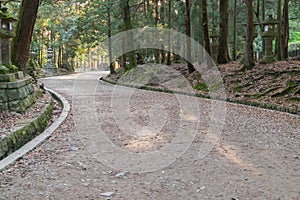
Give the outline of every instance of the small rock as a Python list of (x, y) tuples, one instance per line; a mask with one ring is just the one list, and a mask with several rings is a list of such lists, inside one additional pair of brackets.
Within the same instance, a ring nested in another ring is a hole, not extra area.
[(78, 151), (80, 149), (77, 147), (73, 146), (69, 149), (72, 151)]
[(197, 189), (197, 192), (200, 193), (201, 191), (201, 190), (205, 189), (205, 186), (200, 187), (202, 188)]
[(125, 172), (121, 172), (117, 174), (116, 175), (117, 178), (121, 178), (125, 176), (128, 172), (127, 171)]
[(108, 171), (104, 171), (101, 173), (105, 175), (110, 174), (114, 172), (110, 170)]
[(114, 193), (114, 192), (104, 192), (106, 193), (101, 193), (100, 196), (106, 197), (110, 197), (115, 194)]

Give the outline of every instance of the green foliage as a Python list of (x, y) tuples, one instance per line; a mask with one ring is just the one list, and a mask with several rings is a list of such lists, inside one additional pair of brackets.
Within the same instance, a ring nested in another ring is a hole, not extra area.
[(9, 69), (5, 66), (1, 65), (0, 66), (0, 74), (6, 74), (10, 73)]
[(14, 65), (0, 65), (0, 74), (5, 74), (14, 73), (18, 71), (18, 68)]
[(295, 31), (291, 30), (291, 37), (290, 42), (299, 42), (300, 40), (300, 31)]
[(15, 67), (17, 66), (10, 64), (12, 65), (6, 65), (6, 67), (11, 71), (9, 72), (14, 73), (18, 71), (18, 67)]
[[(35, 27), (31, 49), (39, 54), (35, 60), (42, 67), (45, 63), (45, 57), (47, 48), (52, 47), (55, 51), (58, 63), (58, 51), (61, 50), (64, 65), (73, 65), (77, 62), (83, 62), (88, 60), (88, 52), (96, 47), (108, 37), (108, 13), (110, 10), (111, 18), (111, 33), (114, 35), (124, 30), (123, 14), (122, 5), (125, 1), (119, 0), (107, 0), (103, 1), (93, 0), (88, 1), (84, 0), (68, 0), (58, 1), (46, 0), (41, 2), (37, 21)], [(155, 6), (154, 1), (129, 0), (130, 10), (131, 14), (132, 28), (151, 26), (162, 27), (168, 27), (167, 23), (168, 15), (168, 1), (160, 1), (158, 12), (159, 12), (158, 23), (154, 24), (154, 14)], [(245, 30), (246, 14), (247, 8), (244, 1), (238, 1), (237, 8), (237, 42), (236, 49), (237, 59), (241, 61), (244, 57), (245, 47)], [(171, 0), (171, 29), (185, 33), (185, 5), (184, 1), (179, 1)], [(300, 17), (299, 1), (291, 0), (290, 3), (290, 42), (295, 42), (300, 41), (299, 21)], [(209, 27), (210, 33), (219, 31), (218, 25), (221, 17), (219, 11), (219, 5), (218, 1), (208, 0), (208, 7)], [(201, 3), (194, 0), (191, 6), (192, 26), (192, 37), (199, 42), (201, 31), (199, 21)], [(229, 1), (229, 25), (229, 39), (230, 43), (228, 47), (232, 48), (233, 40), (233, 24), (234, 8), (233, 1)], [(276, 9), (277, 3), (270, 1), (265, 1), (266, 15), (276, 13)], [(262, 53), (262, 37), (257, 37), (254, 42), (254, 51)], [(254, 21), (258, 22), (262, 22), (261, 10), (259, 16), (254, 16)], [(10, 9), (17, 9), (17, 3), (9, 3)], [(107, 56), (107, 51), (101, 50), (98, 54)], [(253, 1), (255, 10), (256, 11), (258, 1)], [(260, 31), (261, 27), (257, 26), (256, 29)]]
[(297, 85), (297, 83), (296, 82), (292, 80), (288, 80), (285, 84), (286, 84), (286, 87), (293, 87)]
[(209, 92), (208, 87), (206, 83), (197, 83), (193, 88), (197, 90), (208, 92), (208, 90)]
[(289, 42), (291, 43), (295, 43), (300, 42), (300, 22), (297, 20), (291, 20), (289, 21), (290, 31), (290, 37)]

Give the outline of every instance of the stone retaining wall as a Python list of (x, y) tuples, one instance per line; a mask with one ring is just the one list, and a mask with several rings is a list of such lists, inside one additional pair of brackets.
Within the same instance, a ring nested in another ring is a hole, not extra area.
[(34, 88), (32, 82), (32, 78), (28, 76), (26, 77), (25, 78), (23, 72), (17, 72), (10, 74), (0, 75), (0, 110), (19, 112), (25, 112), (27, 108), (31, 106), (35, 101)]
[(37, 117), (33, 119), (27, 124), (20, 128), (12, 132), (6, 137), (2, 139), (0, 139), (0, 160), (4, 158), (8, 155), (12, 153), (17, 150), (37, 135), (43, 132), (44, 130), (47, 126), (50, 119), (52, 115), (53, 107), (53, 103), (51, 99), (45, 106), (41, 112), (41, 114)]

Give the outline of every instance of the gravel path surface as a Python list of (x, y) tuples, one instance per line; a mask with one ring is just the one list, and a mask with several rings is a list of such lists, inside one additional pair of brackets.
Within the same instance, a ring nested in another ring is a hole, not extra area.
[[(45, 86), (57, 91), (65, 96), (72, 105), (72, 111), (65, 123), (57, 130), (49, 140), (17, 162), (14, 166), (0, 174), (0, 199), (190, 199), (296, 199), (300, 199), (300, 174), (299, 170), (300, 162), (300, 118), (289, 114), (226, 103), (227, 111), (221, 136), (215, 133), (209, 122), (216, 120), (210, 111), (215, 102), (205, 99), (186, 97), (147, 91), (140, 91), (98, 82), (98, 78), (103, 75), (102, 71), (80, 74), (44, 79)], [(125, 116), (121, 115), (123, 107), (127, 112)], [(193, 110), (195, 101), (199, 107)], [(116, 93), (118, 98), (111, 98)], [(210, 150), (206, 156), (205, 150)], [(134, 162), (137, 157), (138, 163)]]

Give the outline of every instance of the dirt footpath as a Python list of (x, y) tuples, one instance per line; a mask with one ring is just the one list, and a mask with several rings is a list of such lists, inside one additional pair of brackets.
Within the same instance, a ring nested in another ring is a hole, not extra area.
[[(147, 91), (135, 91), (126, 93), (120, 98), (129, 99), (128, 111), (135, 123), (147, 128), (160, 121), (151, 121), (162, 109), (165, 114), (164, 123), (156, 134), (146, 133), (148, 129), (140, 135), (130, 135), (128, 130), (121, 126), (119, 121), (127, 118), (118, 119), (114, 105), (111, 99), (115, 87), (104, 83), (98, 82), (97, 78), (102, 74), (96, 72), (91, 73), (44, 79), (45, 85), (63, 94), (72, 105), (72, 110), (67, 120), (53, 135), (49, 140), (17, 162), (14, 166), (0, 174), (0, 199), (136, 199), (218, 199), (225, 200), (238, 199), (243, 200), (268, 199), (300, 199), (300, 174), (299, 170), (300, 162), (300, 117), (283, 113), (226, 103), (227, 111), (221, 135), (215, 135), (210, 131), (211, 109), (212, 102), (205, 99), (197, 99), (201, 114), (194, 138), (184, 151), (175, 148), (174, 156), (183, 154), (169, 164), (169, 153), (160, 159), (161, 163), (155, 163), (153, 170), (148, 170), (138, 172), (125, 167), (132, 160), (125, 160), (122, 154), (116, 162), (124, 164), (124, 168), (115, 169), (107, 164), (110, 158), (109, 154), (103, 154), (108, 157), (100, 157), (102, 152), (97, 153), (97, 144), (101, 144), (100, 151), (105, 144), (101, 141), (96, 140), (101, 130), (113, 144), (126, 152), (131, 152), (135, 155), (150, 155), (145, 162), (151, 161), (151, 152), (164, 152), (164, 147), (172, 143), (176, 138), (176, 130), (187, 130), (182, 133), (191, 133), (194, 119), (192, 114), (181, 116), (182, 105), (174, 95)], [(207, 154), (201, 154), (201, 150), (208, 141), (216, 143)], [(92, 84), (96, 82), (96, 87), (91, 89)], [(181, 143), (189, 144), (188, 140)], [(146, 163), (139, 163), (140, 167)], [(94, 122), (88, 119), (96, 119)]]

